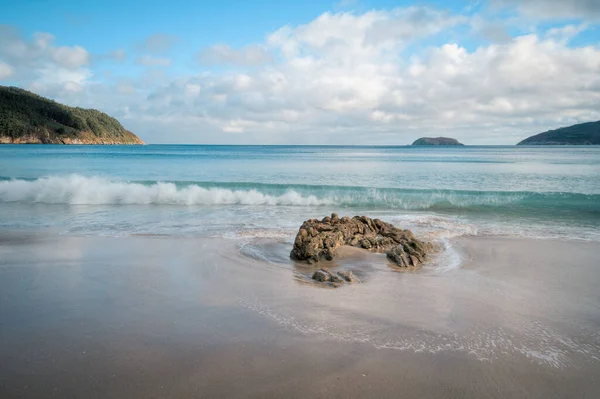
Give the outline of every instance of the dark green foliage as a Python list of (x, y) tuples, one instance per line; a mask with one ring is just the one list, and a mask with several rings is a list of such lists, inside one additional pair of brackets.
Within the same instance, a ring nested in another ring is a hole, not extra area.
[(0, 86), (0, 135), (16, 138), (31, 134), (46, 138), (50, 142), (64, 137), (76, 138), (80, 132), (88, 132), (99, 138), (109, 138), (126, 142), (132, 142), (136, 139), (134, 135), (124, 129), (122, 125), (115, 119), (97, 110), (66, 106), (19, 88), (13, 87)]
[(422, 137), (413, 142), (412, 146), (463, 146), (463, 144), (459, 142), (454, 138), (440, 137), (433, 138), (429, 137)]
[(549, 131), (532, 136), (518, 143), (517, 145), (600, 145), (600, 121), (578, 124)]

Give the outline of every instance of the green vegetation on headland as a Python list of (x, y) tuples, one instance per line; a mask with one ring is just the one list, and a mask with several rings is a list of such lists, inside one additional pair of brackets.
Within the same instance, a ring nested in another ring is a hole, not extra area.
[(518, 143), (517, 145), (600, 145), (600, 121), (578, 124), (549, 131), (532, 136)]
[(414, 146), (461, 146), (465, 145), (453, 138), (441, 137), (432, 138), (430, 137), (423, 137), (418, 139), (411, 144)]
[(5, 144), (126, 144), (145, 144), (136, 135), (126, 129), (114, 118), (97, 110), (67, 106), (22, 89), (14, 87), (0, 86), (0, 143)]

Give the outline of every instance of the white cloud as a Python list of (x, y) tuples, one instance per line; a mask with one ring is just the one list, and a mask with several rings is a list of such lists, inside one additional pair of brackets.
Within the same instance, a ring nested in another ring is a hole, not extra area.
[(63, 47), (50, 48), (50, 56), (57, 64), (66, 68), (72, 69), (76, 69), (89, 64), (90, 58), (89, 54), (84, 48), (80, 46), (76, 46), (72, 47), (63, 46)]
[(92, 77), (92, 72), (86, 68), (82, 68), (75, 70), (53, 65), (49, 65), (38, 70), (36, 79), (26, 86), (29, 90), (52, 97), (70, 97), (74, 94), (83, 92), (88, 79)]
[(92, 75), (91, 71), (88, 67), (90, 63), (90, 54), (83, 46), (62, 46), (58, 47), (54, 45), (55, 38), (52, 34), (40, 32), (34, 34), (31, 40), (24, 39), (16, 29), (10, 26), (2, 25), (0, 29), (0, 58), (6, 60), (5, 64), (10, 65), (11, 79), (19, 82), (23, 82), (23, 86), (36, 90), (42, 94), (51, 96), (68, 92), (82, 92), (84, 86)]
[[(50, 57), (53, 39), (50, 35), (38, 35), (31, 42), (11, 40), (9, 45), (0, 37), (0, 57), (17, 70), (22, 65), (35, 65), (34, 82), (65, 98), (78, 99), (80, 105), (99, 108), (123, 120), (128, 127), (151, 142), (406, 144), (423, 135), (449, 135), (469, 144), (513, 144), (533, 133), (582, 121), (600, 119), (600, 48), (596, 46), (575, 46), (571, 40), (584, 29), (593, 29), (594, 23), (578, 21), (554, 26), (519, 25), (520, 36), (512, 37), (509, 21), (477, 15), (467, 17), (428, 7), (410, 7), (388, 11), (326, 13), (306, 24), (282, 27), (268, 35), (265, 42), (237, 49), (225, 44), (208, 47), (199, 55), (202, 62), (213, 65), (234, 65), (234, 69), (215, 68), (193, 75), (183, 75), (173, 78), (162, 68), (148, 68), (134, 79), (115, 78), (109, 84), (91, 83), (92, 71), (81, 63), (73, 70)], [(138, 65), (166, 67), (172, 65), (169, 58), (141, 54), (135, 61)], [(473, 38), (482, 36), (489, 40), (473, 47)], [(55, 76), (59, 86), (50, 86)], [(39, 54), (43, 55), (43, 63), (36, 61)], [(14, 64), (12, 59), (21, 59), (22, 64)]]
[(108, 54), (108, 58), (109, 58), (117, 62), (123, 62), (126, 60), (127, 56), (126, 51), (123, 49), (119, 49), (117, 50), (112, 51)]
[[(514, 143), (531, 133), (583, 120), (600, 119), (600, 49), (593, 47), (570, 48), (564, 39), (579, 28), (565, 27), (542, 36), (529, 34), (469, 50), (454, 42), (427, 48), (407, 58), (402, 56), (402, 50), (408, 43), (460, 24), (462, 20), (442, 12), (412, 9), (389, 12), (373, 12), (357, 15), (345, 13), (325, 14), (306, 25), (282, 28), (268, 37), (268, 46), (282, 56), (280, 62), (244, 73), (225, 72), (206, 74), (179, 80), (152, 92), (152, 115), (159, 119), (166, 115), (201, 120), (216, 131), (242, 133), (245, 137), (266, 142), (299, 142), (298, 132), (302, 132), (301, 140), (309, 142), (336, 143), (341, 138), (347, 143), (410, 143), (415, 137), (427, 134), (450, 134), (469, 143)], [(427, 15), (417, 22), (407, 20), (416, 15)], [(402, 27), (393, 27), (390, 21), (402, 22)], [(198, 89), (190, 93), (186, 85), (192, 85)], [(435, 23), (422, 23), (432, 17)], [(218, 138), (226, 141), (229, 136), (223, 135)]]
[(14, 71), (12, 67), (6, 63), (0, 61), (0, 79), (5, 79), (13, 75)]
[(132, 80), (128, 79), (119, 79), (119, 80), (116, 84), (116, 91), (122, 94), (130, 94), (135, 93), (137, 89), (136, 88), (135, 84)]
[(273, 55), (266, 50), (264, 46), (255, 45), (253, 46), (248, 46), (238, 50), (232, 49), (229, 45), (219, 44), (203, 49), (198, 56), (198, 61), (204, 65), (223, 65), (246, 66), (254, 66), (272, 62), (274, 59)]
[(147, 55), (143, 55), (145, 56), (138, 57), (135, 62), (139, 65), (143, 66), (152, 67), (167, 67), (171, 65), (171, 60), (168, 58), (155, 57)]
[(138, 50), (148, 52), (155, 54), (163, 54), (167, 53), (171, 51), (173, 47), (179, 40), (177, 36), (165, 34), (155, 34), (149, 36), (136, 46)]
[(471, 29), (475, 35), (481, 36), (485, 40), (495, 43), (505, 43), (509, 42), (513, 39), (508, 32), (508, 27), (506, 21), (498, 20), (490, 20), (475, 14), (470, 21)]
[(366, 58), (376, 55), (380, 55), (385, 51), (392, 55), (415, 40), (433, 35), (468, 21), (465, 17), (452, 15), (447, 12), (425, 7), (410, 7), (405, 9), (397, 9), (390, 11), (371, 11), (361, 15), (356, 15), (352, 13), (323, 14), (310, 23), (293, 28), (287, 26), (280, 29), (269, 36), (268, 43), (272, 46), (279, 48), (285, 57), (295, 57), (305, 54), (323, 57), (355, 59), (357, 57)]
[(583, 23), (578, 25), (568, 25), (549, 29), (545, 34), (549, 37), (561, 41), (567, 42), (578, 35), (582, 32), (588, 28), (588, 25)]
[(494, 0), (493, 3), (502, 6), (509, 6), (516, 7), (518, 11), (527, 16), (536, 19), (542, 19), (546, 18), (553, 19), (565, 19), (580, 18), (586, 20), (600, 19), (600, 1), (596, 0)]

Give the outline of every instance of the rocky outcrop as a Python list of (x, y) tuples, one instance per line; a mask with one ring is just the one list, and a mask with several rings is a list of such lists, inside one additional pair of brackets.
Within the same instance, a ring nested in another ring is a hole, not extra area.
[[(418, 267), (425, 261), (428, 253), (434, 251), (434, 246), (430, 243), (423, 242), (414, 237), (410, 230), (403, 230), (396, 227), (379, 219), (371, 219), (365, 216), (345, 217), (340, 218), (335, 213), (330, 217), (326, 217), (321, 220), (311, 219), (304, 222), (300, 228), (295, 240), (290, 256), (293, 260), (306, 261), (311, 264), (320, 261), (321, 259), (332, 260), (335, 256), (338, 249), (345, 245), (363, 248), (375, 252), (386, 252), (389, 260), (401, 267)], [(322, 268), (313, 275), (313, 279), (320, 281), (331, 281), (320, 279), (329, 277)]]
[(428, 137), (422, 137), (413, 142), (411, 146), (461, 146), (465, 145), (453, 138), (443, 137), (434, 137), (436, 138)]
[(5, 135), (0, 135), (0, 144), (54, 144), (77, 145), (141, 145), (145, 143), (132, 133), (128, 131), (125, 136), (119, 138), (103, 137), (96, 137), (90, 132), (79, 132), (77, 137), (54, 137), (44, 132), (38, 132), (25, 135), (18, 137), (12, 137)]
[(352, 283), (357, 283), (361, 281), (353, 275), (353, 271), (342, 271), (335, 273), (331, 273), (327, 268), (316, 270), (312, 276), (312, 279), (321, 282), (325, 283), (329, 283), (335, 287), (343, 285), (345, 282)]
[(67, 106), (25, 90), (15, 87), (0, 86), (0, 144), (144, 144), (142, 140), (134, 134), (124, 128), (118, 120), (98, 110)]
[(517, 145), (600, 145), (600, 121), (593, 122), (587, 122), (544, 132), (530, 137), (518, 143)]

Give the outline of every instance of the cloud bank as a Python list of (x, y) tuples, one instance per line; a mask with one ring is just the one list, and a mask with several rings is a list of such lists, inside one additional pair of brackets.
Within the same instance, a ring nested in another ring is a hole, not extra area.
[[(120, 118), (124, 124), (150, 142), (345, 144), (406, 144), (423, 135), (448, 135), (470, 144), (512, 144), (529, 135), (551, 128), (600, 118), (600, 49), (597, 44), (574, 44), (574, 40), (583, 32), (595, 29), (596, 2), (571, 2), (559, 13), (570, 21), (548, 25), (555, 12), (539, 13), (547, 21), (539, 25), (528, 18), (543, 2), (515, 2), (503, 0), (490, 5), (515, 10), (514, 16), (501, 21), (487, 17), (485, 12), (464, 14), (428, 7), (413, 7), (363, 12), (328, 12), (305, 24), (285, 26), (267, 34), (263, 42), (235, 48), (226, 43), (195, 50), (190, 56), (192, 71), (185, 73), (168, 73), (175, 65), (165, 55), (174, 42), (161, 36), (145, 42), (146, 54), (140, 55), (132, 62), (141, 69), (136, 76), (91, 83), (90, 55), (82, 46), (54, 47), (52, 35), (41, 34), (29, 42), (17, 37), (0, 43), (0, 79), (11, 79), (26, 65), (28, 86), (78, 104), (102, 109)], [(114, 60), (125, 61), (125, 52), (121, 49)], [(50, 86), (50, 81), (59, 82), (60, 87)], [(520, 29), (510, 24), (516, 20)]]

